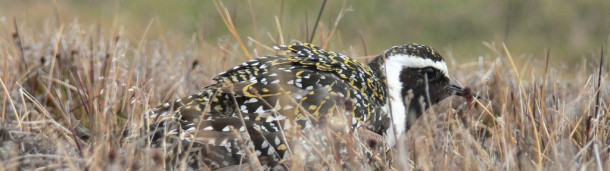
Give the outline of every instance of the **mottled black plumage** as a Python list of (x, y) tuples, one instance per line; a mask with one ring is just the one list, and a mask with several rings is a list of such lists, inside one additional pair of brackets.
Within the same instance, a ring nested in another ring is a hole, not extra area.
[[(261, 57), (243, 63), (212, 78), (216, 82), (205, 87), (200, 92), (179, 100), (171, 104), (167, 103), (153, 110), (151, 116), (151, 127), (154, 131), (153, 142), (157, 147), (167, 143), (174, 151), (169, 156), (177, 163), (183, 156), (192, 167), (220, 168), (243, 163), (248, 160), (245, 148), (251, 148), (250, 152), (254, 154), (265, 168), (270, 168), (279, 164), (281, 160), (291, 155), (285, 129), (293, 129), (306, 130), (335, 117), (343, 117), (343, 113), (351, 114), (347, 119), (352, 130), (365, 125), (367, 129), (380, 135), (385, 135), (392, 124), (390, 112), (390, 100), (384, 65), (389, 56), (408, 55), (444, 64), (440, 55), (432, 49), (426, 46), (414, 44), (393, 47), (366, 65), (343, 54), (325, 50), (310, 44), (297, 43), (289, 46), (276, 46), (276, 49), (291, 52), (286, 56), (280, 55)], [(407, 91), (414, 91), (418, 99), (423, 96), (426, 84), (430, 87), (429, 95), (433, 104), (455, 92), (448, 91), (449, 80), (446, 71), (432, 66), (407, 68), (400, 70), (400, 97), (392, 97), (403, 99), (407, 96)], [(420, 107), (419, 103), (412, 103), (408, 107), (421, 111), (429, 106)], [(349, 111), (341, 112), (345, 102), (336, 99), (345, 99), (349, 101)], [(421, 82), (422, 77), (430, 82)], [(182, 152), (190, 148), (188, 153)]]

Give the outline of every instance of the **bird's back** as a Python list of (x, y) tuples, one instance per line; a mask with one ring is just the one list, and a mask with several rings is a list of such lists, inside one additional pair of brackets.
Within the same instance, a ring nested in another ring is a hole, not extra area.
[[(288, 130), (305, 130), (342, 119), (347, 132), (363, 125), (368, 129), (380, 134), (388, 128), (389, 117), (382, 109), (387, 102), (385, 83), (379, 79), (367, 65), (339, 53), (324, 50), (310, 44), (294, 44), (289, 46), (276, 46), (277, 49), (290, 51), (290, 55), (284, 56), (280, 55), (263, 57), (248, 61), (216, 76), (213, 84), (205, 87), (200, 92), (176, 101), (172, 104), (168, 103), (154, 109), (150, 117), (154, 131), (153, 145), (168, 144), (182, 150), (174, 150), (173, 158), (177, 161), (183, 159), (188, 163), (196, 163), (200, 160), (213, 169), (243, 163), (248, 160), (248, 154), (257, 156), (264, 167), (276, 165), (282, 159), (290, 155), (290, 134)], [(175, 152), (189, 149), (190, 152)]]

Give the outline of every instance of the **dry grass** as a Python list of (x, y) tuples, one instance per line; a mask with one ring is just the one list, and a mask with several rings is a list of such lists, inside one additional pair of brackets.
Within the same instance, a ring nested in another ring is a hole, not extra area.
[[(167, 151), (147, 147), (146, 141), (136, 138), (126, 142), (123, 133), (144, 132), (147, 128), (143, 115), (153, 106), (195, 92), (200, 87), (209, 83), (212, 76), (246, 59), (244, 54), (262, 55), (276, 53), (264, 47), (273, 43), (251, 39), (246, 42), (240, 41), (226, 9), (220, 4), (218, 8), (233, 37), (227, 36), (217, 41), (206, 41), (200, 33), (183, 47), (173, 47), (170, 34), (155, 40), (149, 40), (146, 35), (154, 26), (154, 21), (139, 35), (126, 35), (119, 27), (107, 31), (95, 26), (83, 26), (76, 22), (53, 27), (33, 28), (24, 23), (15, 23), (14, 27), (3, 27), (0, 31), (0, 86), (2, 95), (0, 99), (0, 167), (9, 170), (30, 169), (117, 170), (132, 169), (161, 170), (166, 166), (163, 161)], [(475, 101), (471, 108), (461, 98), (447, 99), (427, 112), (392, 151), (393, 161), (386, 167), (397, 170), (412, 169), (435, 170), (555, 170), (603, 170), (610, 167), (610, 120), (608, 67), (600, 71), (599, 53), (583, 60), (581, 64), (569, 64), (574, 72), (564, 72), (562, 67), (547, 66), (546, 59), (553, 56), (515, 56), (510, 54), (508, 48), (499, 43), (484, 43), (488, 53), (471, 63), (449, 64), (454, 80), (479, 92), (483, 98)], [(342, 46), (341, 38), (332, 38), (336, 26), (326, 30), (318, 30), (320, 42), (327, 46)], [(290, 40), (282, 36), (281, 26), (278, 20), (279, 36), (275, 33), (265, 34), (272, 40)], [(447, 61), (455, 61), (450, 52), (443, 52)], [(342, 51), (353, 56), (361, 52)]]

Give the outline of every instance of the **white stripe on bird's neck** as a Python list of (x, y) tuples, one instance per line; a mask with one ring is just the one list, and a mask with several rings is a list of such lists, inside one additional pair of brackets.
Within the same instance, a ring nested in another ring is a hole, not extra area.
[(422, 57), (404, 54), (398, 54), (386, 58), (385, 65), (386, 75), (389, 92), (390, 107), (386, 107), (391, 109), (392, 124), (386, 132), (387, 140), (390, 146), (394, 145), (400, 136), (406, 132), (407, 113), (404, 98), (402, 96), (403, 82), (400, 81), (400, 75), (403, 69), (408, 68), (419, 68), (432, 67), (441, 71), (444, 75), (448, 77), (448, 71), (446, 63), (443, 61), (435, 61), (431, 59)]

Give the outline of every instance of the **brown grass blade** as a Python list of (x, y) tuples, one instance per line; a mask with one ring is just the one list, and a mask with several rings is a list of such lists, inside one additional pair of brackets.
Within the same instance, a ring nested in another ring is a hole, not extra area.
[(231, 19), (230, 13), (229, 13), (227, 8), (220, 1), (220, 5), (219, 7), (218, 3), (214, 0), (214, 4), (223, 21), (229, 30), (230, 32), (237, 41), (239, 44), (242, 51), (248, 60), (253, 59), (251, 55), (249, 53), (245, 46), (236, 30), (236, 29)]

